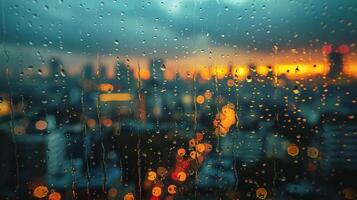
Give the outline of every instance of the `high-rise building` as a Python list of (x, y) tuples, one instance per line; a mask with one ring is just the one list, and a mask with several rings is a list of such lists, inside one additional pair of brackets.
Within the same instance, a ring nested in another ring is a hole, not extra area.
[(330, 67), (330, 70), (328, 74), (328, 77), (332, 79), (336, 79), (338, 76), (342, 74), (343, 64), (343, 54), (340, 53), (335, 51), (333, 51), (329, 54), (328, 59)]

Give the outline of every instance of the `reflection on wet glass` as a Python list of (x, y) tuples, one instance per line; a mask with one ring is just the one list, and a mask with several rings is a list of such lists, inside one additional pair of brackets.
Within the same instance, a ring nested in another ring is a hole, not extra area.
[(293, 1), (220, 0), (216, 1), (163, 0), (141, 1), (37, 1), (1, 0), (0, 95), (0, 199), (110, 199), (138, 200), (212, 199), (357, 199), (357, 155), (357, 100), (356, 87), (357, 71), (356, 22), (357, 2), (353, 0)]

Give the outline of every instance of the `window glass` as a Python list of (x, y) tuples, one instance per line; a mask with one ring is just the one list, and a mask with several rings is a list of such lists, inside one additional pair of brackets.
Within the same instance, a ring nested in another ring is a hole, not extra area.
[(100, 1), (88, 0), (0, 0), (0, 172), (0, 199), (47, 199), (51, 200), (70, 199), (142, 200), (205, 199), (357, 199), (357, 194), (357, 80), (357, 0), (104, 0)]

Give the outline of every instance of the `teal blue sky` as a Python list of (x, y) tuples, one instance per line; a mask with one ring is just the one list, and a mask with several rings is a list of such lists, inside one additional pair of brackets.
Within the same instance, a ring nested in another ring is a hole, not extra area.
[(287, 48), (314, 47), (319, 48), (325, 42), (334, 44), (355, 43), (357, 39), (356, 27), (357, 19), (357, 0), (209, 0), (112, 0), (108, 1), (54, 0), (2, 0), (1, 9), (1, 42), (6, 45), (11, 45), (47, 48), (67, 52), (77, 52), (83, 54), (99, 53), (110, 54), (146, 55), (172, 56), (182, 54), (189, 54), (193, 51), (216, 47), (250, 49), (255, 49), (259, 51), (271, 51), (272, 46), (276, 44)]

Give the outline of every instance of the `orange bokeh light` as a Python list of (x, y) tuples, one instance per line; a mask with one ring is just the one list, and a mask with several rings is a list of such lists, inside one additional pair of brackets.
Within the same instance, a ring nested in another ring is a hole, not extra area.
[(96, 124), (96, 121), (93, 119), (88, 119), (87, 122), (87, 126), (91, 128), (94, 128)]
[(182, 79), (187, 80), (193, 79), (195, 75), (196, 71), (197, 70), (193, 67), (184, 67), (180, 69), (179, 70), (179, 74)]
[(10, 107), (10, 103), (8, 101), (4, 100), (1, 102), (0, 103), (0, 116), (4, 116), (10, 114), (11, 110)]
[[(149, 69), (145, 68), (141, 68), (140, 71), (140, 79), (143, 80), (148, 80), (150, 77), (150, 73)], [(139, 71), (138, 69), (134, 69), (134, 77), (135, 79), (139, 79)]]
[(212, 66), (211, 68), (211, 72), (212, 76), (216, 76), (218, 80), (219, 79), (222, 79), (229, 74), (229, 68), (226, 66), (221, 65), (219, 66)]
[(212, 75), (211, 76), (211, 72), (209, 68), (207, 67), (200, 67), (199, 70), (199, 74), (201, 79), (206, 80), (210, 80)]
[(113, 91), (114, 87), (112, 84), (107, 83), (103, 83), (98, 85), (98, 89), (102, 92), (106, 92)]
[(49, 191), (47, 187), (42, 185), (41, 186), (37, 186), (34, 190), (33, 192), (33, 196), (37, 198), (42, 198), (46, 197)]
[(234, 79), (239, 80), (245, 80), (248, 75), (249, 75), (249, 71), (248, 67), (244, 66), (235, 66), (232, 70), (231, 72)]
[(302, 64), (280, 64), (275, 66), (274, 69), (274, 74), (279, 75), (284, 75), (289, 79), (297, 79), (312, 76), (320, 75), (324, 75), (328, 73), (328, 67), (325, 67), (325, 65), (321, 63), (314, 64), (304, 63)]
[(52, 192), (49, 196), (48, 200), (61, 200), (61, 194), (57, 192)]
[(257, 75), (258, 74), (263, 76), (267, 76), (269, 72), (269, 70), (267, 66), (262, 65), (258, 65), (256, 68)]
[(47, 122), (43, 120), (38, 120), (35, 125), (36, 129), (39, 130), (45, 130), (47, 127)]
[(116, 102), (123, 101), (129, 101), (133, 99), (132, 95), (129, 93), (108, 93), (104, 94), (100, 94), (99, 98), (101, 102), (114, 102), (118, 101)]
[(205, 100), (204, 96), (200, 95), (196, 97), (196, 102), (199, 104), (203, 104)]
[(299, 148), (296, 144), (292, 144), (288, 146), (287, 151), (290, 156), (294, 156), (293, 157), (298, 155), (299, 153)]
[(103, 118), (102, 120), (102, 124), (106, 127), (111, 127), (113, 123), (113, 121), (109, 118)]
[(343, 71), (345, 74), (354, 78), (357, 78), (357, 62), (347, 62), (345, 66), (344, 64)]
[(176, 71), (173, 69), (168, 67), (165, 71), (164, 74), (164, 78), (169, 81), (172, 80), (174, 80), (176, 75)]

